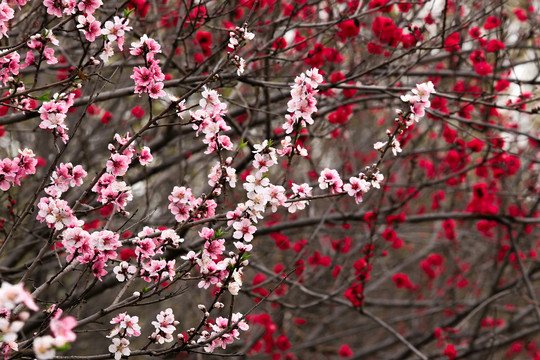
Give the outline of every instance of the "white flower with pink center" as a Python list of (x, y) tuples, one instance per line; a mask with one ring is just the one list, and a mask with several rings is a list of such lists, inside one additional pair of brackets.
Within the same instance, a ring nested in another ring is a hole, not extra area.
[(242, 239), (242, 238), (247, 242), (251, 242), (253, 239), (253, 235), (257, 229), (256, 228), (256, 227), (252, 225), (251, 221), (245, 218), (240, 221), (233, 223), (233, 228), (236, 230), (233, 234), (233, 238), (238, 239)]

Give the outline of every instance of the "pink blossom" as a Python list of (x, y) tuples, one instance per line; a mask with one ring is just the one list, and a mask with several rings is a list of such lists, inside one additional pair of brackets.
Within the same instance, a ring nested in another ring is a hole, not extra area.
[(39, 310), (32, 297), (23, 287), (23, 283), (19, 283), (15, 285), (12, 285), (5, 281), (0, 285), (0, 309), (14, 310), (16, 306), (20, 304), (24, 304), (27, 308), (35, 311)]
[(57, 0), (43, 0), (43, 4), (47, 9), (47, 13), (51, 15), (53, 15), (57, 17), (62, 17), (62, 10), (63, 12), (62, 6), (62, 2)]
[(325, 168), (322, 172), (318, 180), (320, 188), (324, 190), (330, 187), (331, 193), (338, 193), (342, 192), (343, 181), (341, 179), (338, 172), (336, 170), (332, 169)]
[(106, 167), (108, 172), (115, 176), (124, 176), (132, 160), (127, 156), (116, 153), (111, 155), (111, 159), (107, 161)]
[(363, 179), (362, 176), (364, 174), (360, 174), (360, 177), (351, 177), (348, 183), (343, 186), (343, 190), (347, 192), (349, 196), (354, 197), (356, 204), (362, 202), (362, 194), (370, 190), (370, 183)]
[(79, 11), (80, 11), (87, 14), (92, 14), (96, 11), (95, 10), (102, 6), (103, 4), (102, 0), (83, 0), (79, 1), (78, 6)]
[(58, 63), (58, 59), (55, 56), (55, 50), (47, 46), (45, 46), (45, 48), (43, 51), (43, 55), (47, 63), (47, 64), (52, 65)]
[(222, 255), (225, 250), (225, 240), (223, 239), (217, 239), (215, 240), (211, 240), (213, 241), (208, 240), (205, 242), (204, 247), (203, 254), (210, 257), (212, 259), (218, 259), (220, 255)]
[(161, 344), (171, 342), (175, 340), (172, 335), (176, 329), (175, 325), (178, 325), (179, 322), (175, 320), (173, 312), (171, 308), (167, 308), (166, 310), (160, 312), (156, 317), (156, 321), (152, 321), (152, 325), (155, 327), (155, 331), (151, 334), (150, 339), (152, 339), (157, 343)]
[(60, 230), (67, 226), (77, 222), (77, 220), (67, 202), (63, 200), (49, 197), (42, 197), (38, 205), (39, 211), (37, 216), (37, 220), (41, 222), (46, 221), (49, 228), (53, 228), (53, 225), (56, 230)]
[(256, 229), (257, 228), (250, 223), (252, 222), (245, 218), (240, 221), (233, 224), (233, 228), (236, 230), (233, 234), (233, 238), (238, 239), (243, 239), (248, 242), (251, 242), (253, 238), (253, 233), (255, 233)]
[(53, 334), (55, 338), (59, 338), (65, 342), (72, 342), (76, 340), (76, 335), (71, 331), (77, 324), (76, 319), (72, 316), (67, 316), (61, 319), (62, 310), (58, 308), (50, 322), (50, 327)]
[[(78, 23), (77, 28), (84, 33), (86, 39), (90, 42), (94, 42), (97, 36), (101, 35), (101, 23), (95, 19), (95, 16), (89, 14), (85, 16), (80, 14), (77, 18)], [(79, 3), (80, 8), (81, 3)]]
[(109, 352), (113, 353), (114, 355), (115, 360), (119, 360), (124, 356), (128, 356), (132, 353), (131, 352), (129, 348), (130, 342), (125, 338), (116, 338), (112, 339), (113, 343), (108, 348)]
[(147, 165), (154, 160), (151, 154), (150, 150), (151, 149), (146, 146), (144, 146), (141, 150), (139, 156), (139, 161), (142, 166), (146, 166)]

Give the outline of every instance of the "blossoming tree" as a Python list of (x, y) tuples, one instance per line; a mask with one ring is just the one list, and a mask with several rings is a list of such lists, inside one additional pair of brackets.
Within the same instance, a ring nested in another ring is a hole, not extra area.
[(310, 1), (244, 0), (239, 2), (152, 0), (0, 0), (0, 191), (0, 348), (4, 358), (75, 359), (247, 357), (279, 359), (384, 358), (540, 358), (539, 243), (539, 144), (538, 118), (539, 4), (527, 2), (432, 0)]

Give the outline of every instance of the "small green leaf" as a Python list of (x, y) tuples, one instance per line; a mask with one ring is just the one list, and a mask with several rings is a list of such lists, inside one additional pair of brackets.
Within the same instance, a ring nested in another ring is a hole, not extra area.
[(127, 19), (129, 16), (134, 10), (134, 8), (130, 9), (126, 8), (125, 10), (124, 8), (124, 17)]
[(50, 97), (49, 99), (50, 92), (47, 92), (43, 94), (37, 98), (38, 100), (48, 102), (46, 101), (50, 101)]
[(241, 141), (241, 142), (238, 149), (240, 150), (248, 144), (248, 142), (243, 140), (242, 138)]
[(223, 231), (222, 230), (221, 226), (216, 232), (215, 230), (214, 237), (217, 238), (215, 239), (220, 238), (227, 234), (227, 232)]
[(57, 351), (65, 351), (69, 349), (70, 347), (70, 343), (67, 343), (63, 344), (63, 345), (59, 347), (55, 347)]

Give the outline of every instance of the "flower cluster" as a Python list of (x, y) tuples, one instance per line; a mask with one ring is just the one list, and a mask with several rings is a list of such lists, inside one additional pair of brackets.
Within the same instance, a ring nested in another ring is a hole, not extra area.
[[(249, 325), (243, 319), (241, 313), (234, 313), (231, 317), (231, 322), (229, 326), (229, 319), (221, 317), (215, 318), (215, 323), (210, 325), (211, 329), (211, 332), (203, 331), (200, 338), (196, 341), (199, 343), (205, 343), (204, 351), (211, 353), (217, 348), (225, 349), (227, 345), (232, 343), (235, 339), (239, 339), (239, 329), (246, 332), (249, 328)], [(228, 330), (225, 333), (221, 334), (224, 330)], [(214, 340), (209, 341), (212, 337)]]
[[(239, 257), (234, 252), (230, 252), (228, 257), (224, 257), (225, 245), (225, 240), (220, 238), (220, 234), (216, 234), (212, 229), (204, 227), (199, 234), (205, 241), (202, 253), (197, 253), (190, 251), (187, 255), (182, 257), (182, 259), (190, 261), (196, 264), (203, 279), (199, 282), (198, 287), (208, 289), (212, 284), (220, 288), (226, 287), (232, 295), (237, 295), (242, 285), (242, 268), (248, 264), (248, 260), (243, 260), (238, 264)], [(235, 245), (239, 251), (249, 251), (252, 246), (245, 246), (240, 242), (236, 242)], [(228, 283), (224, 282), (228, 279)]]
[(191, 219), (197, 219), (211, 217), (215, 215), (215, 211), (217, 204), (213, 199), (203, 199), (202, 197), (196, 198), (192, 193), (190, 188), (175, 186), (171, 194), (168, 198), (170, 202), (168, 207), (178, 222), (187, 221)]
[(161, 48), (158, 42), (150, 38), (146, 34), (141, 37), (139, 41), (131, 43), (130, 54), (134, 56), (143, 56), (145, 61), (146, 66), (138, 66), (133, 68), (134, 72), (130, 77), (134, 80), (136, 86), (134, 92), (140, 96), (143, 92), (148, 94), (151, 98), (156, 99), (166, 96), (166, 92), (163, 90), (164, 86), (163, 80), (166, 79), (159, 65), (160, 61), (154, 57), (156, 53), (161, 53)]
[(325, 168), (321, 173), (318, 179), (320, 189), (324, 190), (330, 188), (331, 193), (333, 194), (342, 192), (343, 188), (343, 182), (341, 179), (337, 170)]
[(225, 164), (221, 164), (218, 160), (211, 168), (208, 175), (208, 184), (214, 188), (213, 194), (217, 196), (221, 195), (221, 190), (223, 186), (224, 181), (229, 184), (230, 188), (235, 188), (237, 179), (236, 170), (234, 167), (230, 166), (232, 162), (232, 157), (228, 157), (225, 161)]
[(375, 166), (372, 167), (367, 167), (366, 170), (370, 176), (363, 173), (359, 173), (358, 177), (351, 177), (348, 183), (343, 186), (343, 190), (348, 193), (348, 195), (354, 198), (357, 204), (362, 202), (362, 195), (370, 190), (371, 186), (375, 188), (380, 189), (380, 185), (384, 179), (384, 177)]
[(59, 43), (55, 36), (53, 34), (51, 30), (45, 29), (43, 34), (36, 34), (30, 37), (30, 41), (27, 41), (27, 46), (31, 49), (35, 50), (41, 58), (36, 59), (34, 54), (32, 50), (29, 50), (26, 54), (25, 63), (21, 65), (21, 68), (25, 68), (29, 66), (39, 63), (43, 58), (47, 64), (52, 65), (58, 63), (58, 60), (55, 56), (55, 50), (47, 45), (50, 41), (50, 43), (57, 46)]
[(67, 201), (61, 199), (50, 197), (42, 197), (38, 205), (39, 212), (36, 218), (41, 222), (46, 221), (48, 227), (60, 230), (73, 224), (77, 226), (79, 222), (73, 213), (72, 209), (68, 205)]
[(75, 95), (74, 91), (69, 94), (56, 94), (53, 96), (53, 100), (44, 102), (38, 111), (40, 114), (41, 122), (39, 126), (42, 129), (50, 131), (56, 136), (59, 137), (66, 144), (70, 137), (66, 134), (68, 129), (65, 123), (65, 119), (67, 118), (67, 111), (73, 106)]
[(87, 177), (87, 173), (80, 164), (74, 167), (72, 163), (61, 163), (56, 169), (51, 176), (51, 184), (44, 190), (48, 195), (53, 197), (58, 198), (71, 187), (81, 186), (83, 183), (83, 178)]
[(35, 338), (33, 344), (33, 349), (37, 359), (42, 360), (55, 358), (56, 348), (64, 348), (67, 344), (76, 340), (76, 335), (72, 330), (77, 324), (76, 319), (72, 316), (67, 316), (60, 318), (63, 313), (62, 309), (55, 309), (55, 305), (48, 311), (54, 311), (54, 315), (51, 319), (50, 323), (50, 327), (52, 335), (47, 335)]
[(94, 42), (97, 37), (101, 35), (101, 22), (96, 20), (92, 14), (87, 14), (85, 15), (81, 15), (77, 16), (77, 27), (84, 35), (86, 39), (90, 42)]
[[(114, 138), (118, 146), (110, 143), (108, 147), (112, 157), (106, 162), (106, 169), (107, 173), (103, 174), (92, 190), (98, 194), (98, 201), (104, 204), (111, 204), (115, 206), (116, 211), (125, 213), (125, 207), (129, 201), (133, 199), (131, 188), (123, 181), (119, 181), (117, 178), (125, 175), (134, 157), (138, 158), (140, 164), (144, 166), (148, 165), (153, 159), (149, 148), (145, 146), (138, 153), (134, 146), (126, 144), (131, 140), (129, 134), (123, 137), (116, 133)], [(120, 152), (119, 150), (127, 145), (124, 150)]]
[[(235, 31), (232, 31), (228, 34), (230, 35), (229, 40), (227, 51), (230, 53), (234, 53), (241, 44), (243, 40), (254, 40), (255, 34), (247, 30), (247, 23), (242, 28), (236, 27)], [(237, 68), (237, 75), (239, 76), (243, 74), (246, 66), (246, 62), (243, 58), (236, 54), (232, 58), (233, 62)]]
[(23, 150), (19, 150), (19, 156), (12, 159), (6, 158), (0, 160), (0, 190), (7, 191), (11, 186), (18, 185), (20, 186), (20, 180), (25, 176), (35, 174), (37, 161), (32, 150), (26, 148)]
[(17, 337), (17, 333), (23, 328), (25, 321), (29, 318), (30, 314), (25, 311), (14, 313), (14, 310), (22, 304), (31, 310), (37, 311), (38, 308), (30, 294), (23, 288), (23, 284), (12, 285), (4, 281), (0, 288), (0, 331), (1, 335), (0, 342), (0, 349), (5, 356), (11, 351), (18, 351)]
[[(141, 328), (138, 323), (139, 319), (138, 316), (130, 316), (125, 312), (119, 314), (110, 321), (110, 323), (115, 325), (115, 328), (109, 333), (108, 338), (113, 338), (112, 343), (109, 347), (109, 352), (113, 353), (116, 360), (120, 360), (121, 356), (128, 356), (132, 353), (129, 348), (130, 341), (126, 337), (137, 337), (141, 335)], [(114, 337), (119, 336), (121, 337)]]
[(108, 62), (108, 60), (114, 53), (112, 45), (115, 40), (117, 42), (117, 46), (120, 51), (123, 51), (123, 47), (125, 40), (125, 36), (126, 32), (131, 31), (133, 27), (129, 26), (129, 19), (125, 18), (121, 18), (115, 15), (112, 22), (111, 20), (105, 22), (104, 27), (101, 31), (101, 34), (106, 36), (106, 41), (104, 44), (104, 49), (100, 56), (104, 63)]
[(299, 125), (305, 128), (308, 124), (313, 125), (312, 114), (317, 111), (317, 101), (314, 96), (318, 92), (317, 88), (323, 81), (323, 77), (319, 74), (319, 70), (317, 68), (313, 68), (295, 78), (295, 84), (291, 86), (291, 99), (288, 103), (288, 112), (291, 113), (286, 115), (286, 123), (282, 126), (288, 135), (290, 133)]
[(155, 327), (155, 331), (151, 335), (149, 338), (155, 342), (161, 344), (172, 342), (174, 339), (172, 335), (176, 329), (175, 325), (179, 325), (179, 322), (175, 320), (173, 312), (171, 308), (167, 308), (166, 310), (160, 312), (156, 317), (156, 321), (152, 321), (152, 325)]
[(54, 16), (58, 17), (62, 17), (62, 14), (71, 15), (75, 14), (77, 10), (85, 14), (93, 14), (97, 9), (103, 5), (102, 0), (87, 0), (83, 1), (65, 0), (44, 0), (43, 4), (47, 9), (47, 13)]
[[(431, 103), (429, 99), (430, 95), (435, 92), (434, 85), (430, 80), (428, 82), (417, 84), (415, 89), (412, 89), (412, 94), (406, 94), (401, 96), (402, 101), (409, 104), (409, 109), (405, 112), (398, 109), (397, 112), (398, 116), (395, 120), (398, 127), (396, 133), (400, 134), (407, 129), (425, 115), (425, 110), (431, 107)], [(378, 142), (374, 144), (374, 149), (383, 152), (386, 147), (391, 148), (394, 155), (395, 156), (402, 151), (400, 142), (390, 130), (387, 130), (386, 133), (390, 140), (386, 142)]]
[[(135, 245), (134, 253), (140, 268), (140, 275), (142, 279), (148, 282), (158, 282), (166, 280), (172, 281), (175, 276), (175, 259), (167, 261), (162, 259), (158, 260), (152, 258), (156, 255), (163, 254), (165, 246), (169, 246), (178, 247), (180, 243), (184, 241), (173, 229), (163, 229), (159, 231), (146, 225), (131, 242)], [(133, 277), (137, 272), (137, 268), (126, 261), (123, 261), (113, 269), (118, 281), (122, 282)]]
[(235, 31), (230, 31), (229, 36), (228, 51), (232, 53), (234, 52), (243, 40), (248, 40), (250, 41), (254, 39), (255, 35), (254, 33), (248, 31), (247, 26), (247, 24), (244, 24), (242, 28), (236, 26)]
[(14, 18), (14, 11), (6, 2), (2, 1), (0, 4), (0, 39), (2, 39), (5, 35), (7, 38), (7, 33), (9, 29), (8, 26), (10, 20)]
[(429, 100), (430, 95), (435, 92), (434, 85), (430, 80), (428, 82), (417, 84), (415, 89), (412, 89), (412, 95), (410, 94), (402, 95), (401, 98), (402, 101), (410, 104), (410, 112), (406, 119), (410, 121), (406, 124), (409, 126), (412, 125), (412, 121), (418, 122), (425, 114), (425, 109), (431, 107), (431, 103)]
[[(20, 55), (15, 51), (3, 56), (2, 57), (0, 52), (0, 82), (5, 86), (12, 77), (19, 74), (20, 62)], [(0, 32), (1, 35), (1, 29)]]
[(68, 228), (62, 232), (62, 243), (68, 255), (66, 260), (71, 261), (75, 255), (80, 263), (91, 263), (93, 273), (99, 280), (108, 273), (105, 269), (108, 259), (114, 259), (118, 256), (116, 251), (121, 245), (119, 239), (119, 235), (108, 230), (96, 231), (91, 234), (81, 228), (82, 224), (76, 224), (79, 226)]
[(197, 137), (201, 131), (205, 136), (204, 142), (208, 147), (204, 154), (209, 154), (217, 151), (226, 150), (233, 150), (233, 144), (228, 135), (219, 134), (220, 131), (227, 131), (231, 130), (223, 118), (227, 113), (227, 104), (220, 101), (220, 95), (214, 90), (205, 87), (201, 94), (202, 98), (199, 102), (201, 108), (194, 112), (190, 111), (191, 120)]

